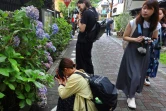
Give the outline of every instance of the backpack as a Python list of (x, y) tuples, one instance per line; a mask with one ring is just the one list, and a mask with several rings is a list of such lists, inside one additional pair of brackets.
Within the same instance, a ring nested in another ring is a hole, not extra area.
[(85, 36), (87, 41), (90, 42), (95, 42), (97, 40), (102, 36), (105, 31), (106, 27), (105, 23), (106, 21), (105, 20), (101, 22), (96, 21), (98, 20), (98, 15), (95, 9), (96, 8), (91, 8), (87, 9), (91, 11), (92, 12), (93, 12), (94, 15), (96, 19), (95, 24), (91, 30), (92, 31), (86, 32), (86, 36)]
[(75, 72), (75, 73), (80, 75), (85, 78), (89, 80), (89, 84), (93, 95), (93, 100), (92, 100), (95, 104), (95, 105), (98, 110), (99, 111), (112, 111), (116, 108), (117, 104), (117, 99), (118, 97), (117, 90), (114, 84), (112, 84), (108, 78), (103, 76), (98, 75), (94, 75), (90, 77), (86, 76), (86, 74), (79, 72)]

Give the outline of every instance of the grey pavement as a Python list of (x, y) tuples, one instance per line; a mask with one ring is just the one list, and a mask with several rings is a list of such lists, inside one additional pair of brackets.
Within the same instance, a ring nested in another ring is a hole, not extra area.
[[(122, 56), (123, 56), (122, 42), (122, 38), (117, 38), (115, 34), (112, 37), (108, 36), (108, 37), (104, 34), (99, 40), (94, 43), (92, 51), (92, 62), (93, 60), (95, 74), (106, 76), (109, 78), (112, 83), (115, 83), (116, 81), (119, 68)], [(142, 93), (138, 94), (136, 94), (136, 99), (137, 109), (134, 111), (166, 111), (166, 72), (166, 66), (162, 65), (160, 65), (158, 73), (156, 78), (152, 78), (150, 79), (151, 83), (151, 86), (144, 86), (143, 91)], [(60, 58), (65, 57), (71, 58), (74, 62), (75, 60), (75, 50), (76, 38), (74, 38), (69, 44), (67, 48), (59, 58), (58, 60), (54, 62), (54, 64), (49, 71), (49, 73), (55, 75), (55, 69), (56, 69), (59, 62)], [(48, 105), (50, 110), (54, 107), (56, 106), (58, 98), (58, 94), (57, 90), (58, 86), (56, 81), (55, 86), (51, 88), (48, 89)], [(132, 110), (127, 107), (126, 98), (123, 92), (119, 91), (118, 101), (118, 105), (115, 111), (128, 111)]]

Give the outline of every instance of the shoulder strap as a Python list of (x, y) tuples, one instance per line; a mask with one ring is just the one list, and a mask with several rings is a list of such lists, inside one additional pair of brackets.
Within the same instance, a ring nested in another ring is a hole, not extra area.
[(80, 72), (75, 72), (75, 74), (81, 75), (83, 77), (87, 79), (90, 79), (90, 77), (89, 77), (84, 74)]
[(163, 44), (162, 43), (162, 28), (159, 29), (160, 33), (159, 38), (160, 36), (159, 40), (159, 43)]
[(86, 98), (84, 98), (86, 111), (88, 111), (87, 105), (87, 101)]
[(130, 38), (132, 36), (135, 30), (137, 25), (136, 24), (136, 19), (133, 19), (133, 23), (134, 23), (132, 27), (131, 25), (132, 31), (131, 29)]

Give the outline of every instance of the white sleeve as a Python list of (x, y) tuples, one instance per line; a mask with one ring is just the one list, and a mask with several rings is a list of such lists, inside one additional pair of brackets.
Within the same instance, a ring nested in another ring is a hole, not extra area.
[(159, 30), (161, 28), (161, 24), (158, 22), (156, 29), (157, 30)]
[(129, 22), (131, 27), (135, 26), (134, 25), (134, 23), (135, 19), (131, 19), (133, 20), (129, 20), (131, 21)]

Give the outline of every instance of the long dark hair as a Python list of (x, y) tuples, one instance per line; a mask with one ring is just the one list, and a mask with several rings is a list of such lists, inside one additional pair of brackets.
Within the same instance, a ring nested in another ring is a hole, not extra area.
[(58, 73), (59, 77), (62, 79), (65, 77), (63, 73), (64, 69), (65, 68), (69, 68), (73, 69), (75, 66), (74, 62), (70, 59), (68, 58), (62, 58), (59, 64)]
[(85, 3), (85, 6), (88, 8), (92, 7), (91, 6), (90, 0), (80, 0), (76, 3), (79, 4)]
[(160, 21), (161, 25), (162, 23), (166, 23), (166, 10), (163, 8), (159, 8), (159, 10), (161, 10), (163, 12), (164, 16)]
[[(158, 1), (156, 0), (146, 0), (146, 2), (142, 5), (144, 6), (145, 5), (150, 9), (152, 9), (153, 7), (154, 11), (154, 12), (151, 16), (148, 22), (150, 23), (149, 31), (150, 29), (150, 31), (154, 31), (156, 28), (158, 23), (159, 17), (159, 8)], [(136, 22), (137, 24), (141, 24), (142, 28), (143, 26), (144, 19), (141, 14), (142, 10), (142, 8), (140, 13), (136, 18)]]

